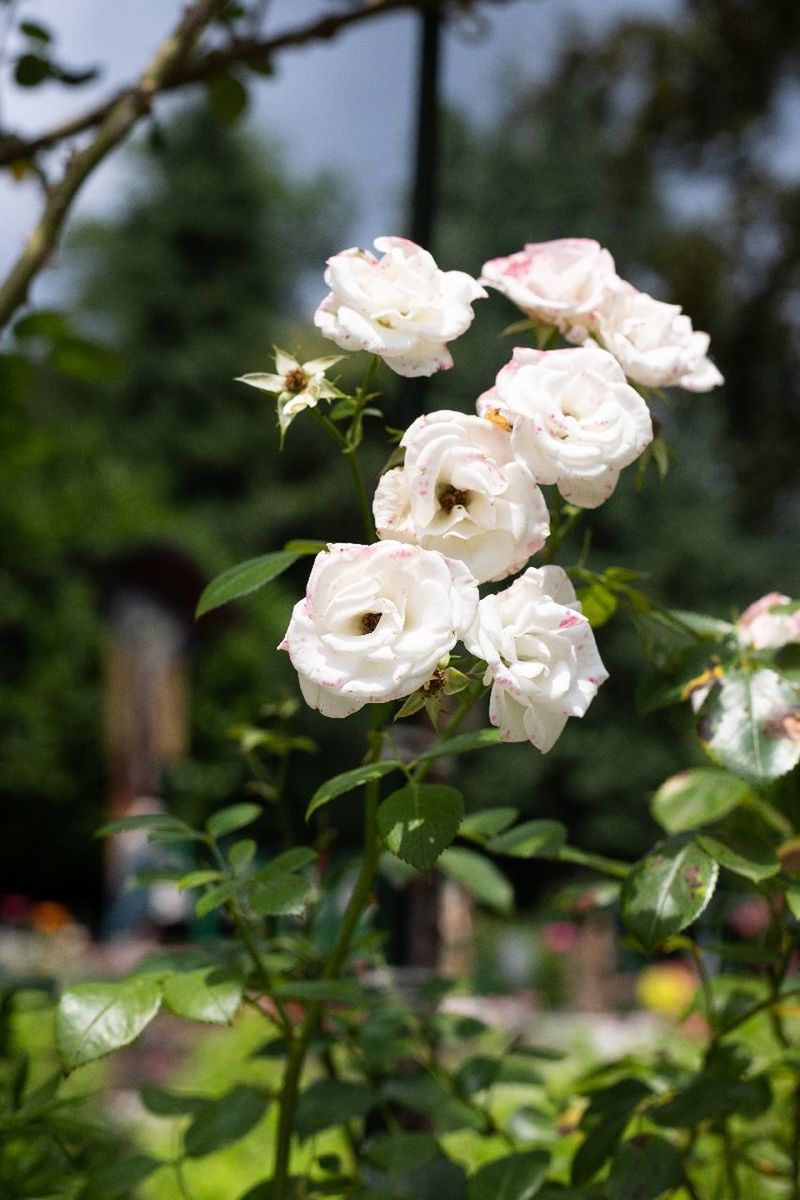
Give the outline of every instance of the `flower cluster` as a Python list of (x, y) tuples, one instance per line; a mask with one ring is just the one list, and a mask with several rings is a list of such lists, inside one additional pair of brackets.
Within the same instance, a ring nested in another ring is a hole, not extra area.
[[(588, 239), (562, 239), (487, 262), (478, 281), (460, 271), (441, 271), (428, 252), (402, 238), (384, 237), (374, 243), (383, 257), (352, 248), (330, 258), (325, 278), (330, 290), (314, 316), (319, 329), (345, 351), (367, 350), (402, 376), (430, 375), (453, 364), (446, 344), (466, 331), (486, 284), (506, 294), (538, 325), (551, 325), (572, 345), (554, 351), (519, 346), (476, 404), (476, 415), (444, 410), (421, 416), (405, 431), (400, 443), (401, 462), (382, 475), (373, 499), (376, 544), (331, 544), (314, 562), (305, 597), (296, 605), (281, 648), (289, 653), (307, 703), (329, 717), (346, 717), (368, 704), (400, 700), (432, 689), (459, 640), (476, 661), (468, 677), (491, 688), (490, 719), (506, 741), (530, 741), (544, 753), (552, 747), (570, 716), (583, 716), (607, 674), (567, 573), (559, 565), (527, 566), (550, 536), (550, 515), (540, 487), (554, 484), (565, 501), (579, 508), (596, 508), (612, 494), (622, 470), (640, 456), (654, 436), (648, 404), (638, 388), (675, 384), (700, 392), (722, 381), (707, 355), (708, 341), (675, 306), (660, 303), (619, 279), (610, 252)], [(275, 375), (244, 375), (243, 381), (276, 393), (282, 432), (301, 409), (344, 394), (323, 377), (336, 358), (302, 364), (278, 351)], [(478, 585), (505, 580), (522, 571), (509, 587), (481, 598)]]

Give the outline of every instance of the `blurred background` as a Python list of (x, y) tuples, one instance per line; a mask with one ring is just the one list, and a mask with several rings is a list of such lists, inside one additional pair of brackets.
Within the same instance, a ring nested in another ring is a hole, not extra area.
[[(800, 6), (788, 0), (512, 0), (450, 7), (428, 44), (426, 99), (419, 107), (424, 24), (419, 13), (397, 13), (277, 56), (269, 76), (229, 74), (163, 103), (141, 133), (98, 172), (76, 210), (65, 240), (32, 298), (50, 317), (19, 327), (0, 364), (3, 421), (0, 602), (0, 884), (6, 921), (57, 921), (58, 903), (97, 933), (103, 917), (103, 862), (92, 829), (138, 797), (155, 797), (191, 822), (243, 794), (259, 764), (230, 729), (268, 724), (297, 691), (288, 659), (275, 651), (306, 578), (307, 562), (235, 608), (194, 624), (192, 612), (204, 581), (237, 561), (280, 548), (289, 537), (358, 541), (358, 517), (343, 469), (311, 424), (295, 425), (280, 456), (271, 402), (232, 380), (244, 372), (271, 369), (274, 343), (303, 358), (324, 349), (311, 324), (328, 255), (384, 234), (420, 232), (443, 268), (479, 273), (483, 260), (564, 235), (596, 238), (612, 251), (620, 273), (659, 298), (682, 304), (697, 328), (706, 329), (726, 386), (708, 396), (679, 395), (658, 413), (676, 457), (665, 481), (628, 470), (612, 502), (594, 515), (590, 563), (641, 570), (643, 588), (663, 603), (728, 617), (770, 589), (800, 596), (800, 411)], [(642, 652), (633, 624), (615, 614), (597, 634), (611, 677), (584, 721), (574, 722), (546, 759), (524, 745), (473, 758), (459, 785), (474, 808), (501, 799), (527, 815), (559, 817), (582, 848), (629, 858), (654, 839), (647, 799), (663, 778), (695, 761), (685, 712), (636, 716)], [(162, 0), (110, 7), (96, 0), (27, 0), (23, 13), (53, 31), (61, 60), (102, 70), (62, 101), (80, 109), (136, 74), (175, 16)], [(500, 333), (518, 314), (494, 294), (455, 349), (456, 369), (415, 390), (385, 378), (387, 424), (403, 426), (424, 406), (471, 409), (514, 345)], [(304, 803), (322, 778), (353, 765), (358, 735), (303, 711), (296, 721), (321, 749), (292, 758), (290, 834), (302, 839)], [(7, 176), (0, 186), (0, 262), (11, 262), (37, 209), (40, 180)], [(3, 84), (1, 126), (33, 132), (51, 121), (62, 94), (53, 80), (21, 85)], [(546, 902), (564, 867), (522, 863), (514, 881), (520, 906)], [(296, 26), (347, 4), (277, 0), (265, 6), (268, 29)], [(4, 65), (26, 50), (5, 0)], [(343, 802), (329, 816), (345, 847), (354, 822)], [(268, 808), (261, 833), (266, 843), (280, 835)]]

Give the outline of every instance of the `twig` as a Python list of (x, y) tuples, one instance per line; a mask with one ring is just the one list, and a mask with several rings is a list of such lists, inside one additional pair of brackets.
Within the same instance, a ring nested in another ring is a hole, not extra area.
[(0, 166), (23, 159), (90, 128), (98, 127), (95, 137), (83, 148), (71, 154), (61, 179), (48, 190), (45, 208), (0, 289), (0, 332), (4, 329), (19, 307), (27, 302), (30, 285), (53, 251), (68, 212), (79, 190), (103, 160), (118, 146), (149, 111), (158, 94), (213, 77), (232, 65), (262, 63), (271, 54), (285, 47), (332, 37), (342, 28), (387, 12), (418, 8), (441, 0), (385, 0), (381, 3), (321, 20), (270, 39), (241, 39), (191, 60), (191, 54), (199, 39), (225, 5), (226, 0), (197, 0), (188, 8), (172, 34), (166, 39), (137, 83), (80, 116), (28, 141), (8, 135), (0, 141)]

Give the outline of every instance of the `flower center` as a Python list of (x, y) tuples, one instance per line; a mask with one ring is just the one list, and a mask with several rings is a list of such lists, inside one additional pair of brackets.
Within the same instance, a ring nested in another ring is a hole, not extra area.
[(305, 372), (301, 367), (296, 367), (285, 374), (283, 382), (285, 390), (294, 394), (302, 392), (305, 388), (307, 384), (307, 377)]
[(365, 635), (374, 631), (381, 619), (382, 613), (368, 612), (362, 615), (360, 619), (360, 632)]
[(445, 512), (450, 513), (454, 507), (459, 506), (466, 508), (468, 503), (469, 493), (456, 488), (453, 484), (448, 484), (438, 493), (438, 501), (440, 506)]

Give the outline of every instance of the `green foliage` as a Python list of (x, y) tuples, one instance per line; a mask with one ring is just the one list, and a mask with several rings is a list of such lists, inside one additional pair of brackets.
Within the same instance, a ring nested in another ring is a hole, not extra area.
[(671, 935), (680, 932), (697, 919), (711, 899), (718, 877), (718, 865), (697, 841), (684, 837), (677, 837), (658, 844), (649, 855), (633, 868), (623, 884), (621, 899), (621, 912), (625, 924), (646, 950), (652, 951)]
[(457, 833), (463, 814), (463, 801), (459, 790), (448, 786), (432, 784), (417, 784), (412, 782), (390, 795), (378, 809), (377, 818), (378, 832), (390, 851), (420, 871), (429, 870), (436, 862), (442, 852), (453, 840)]

